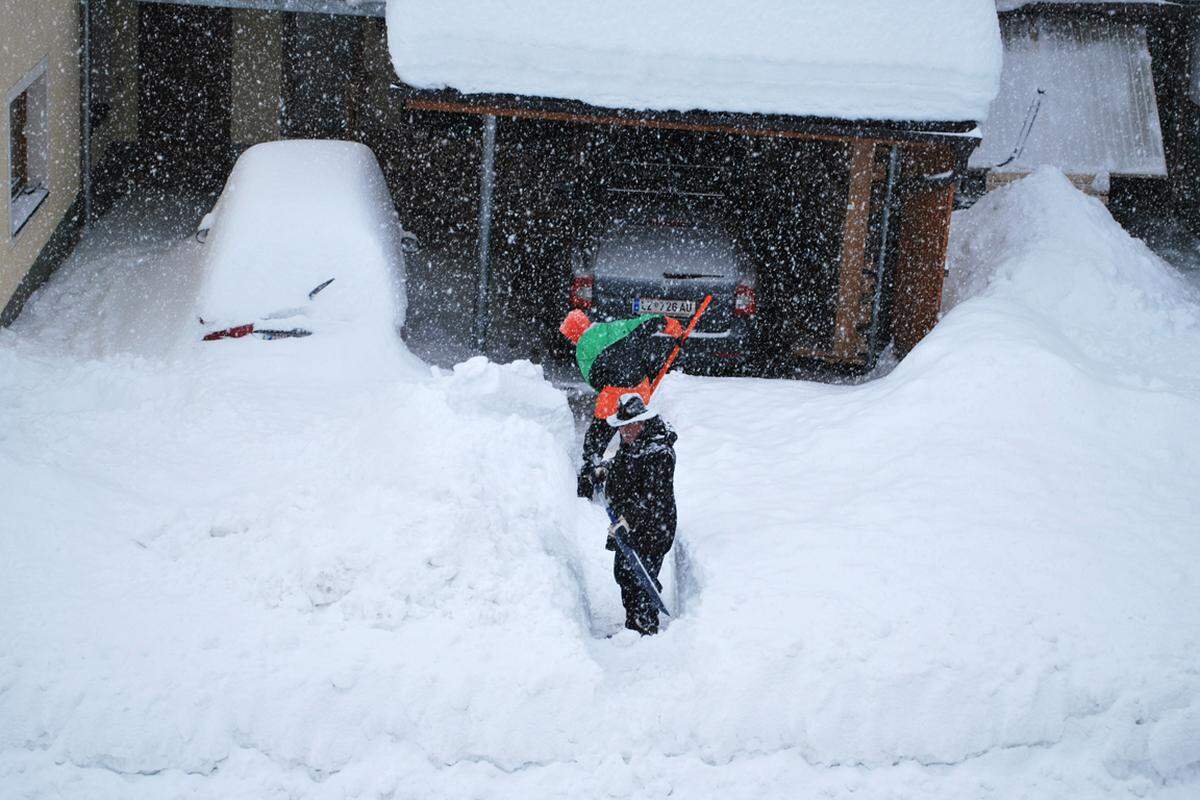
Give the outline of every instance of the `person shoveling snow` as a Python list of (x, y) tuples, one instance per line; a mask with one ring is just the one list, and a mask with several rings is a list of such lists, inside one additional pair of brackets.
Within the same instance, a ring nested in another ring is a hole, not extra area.
[[(592, 471), (599, 463), (612, 436), (612, 429), (605, 423), (616, 411), (621, 397), (629, 393), (637, 394), (647, 403), (653, 391), (652, 382), (662, 366), (669, 358), (667, 348), (683, 335), (683, 328), (676, 319), (652, 314), (604, 323), (592, 323), (583, 311), (571, 310), (562, 322), (559, 331), (576, 346), (576, 360), (585, 381), (598, 391), (593, 420), (585, 433), (582, 456), (583, 462), (578, 479), (578, 496), (592, 499), (593, 488), (590, 478)], [(666, 333), (667, 337), (656, 337), (657, 333)]]
[[(639, 393), (627, 393), (620, 398), (617, 410), (606, 419), (606, 424), (620, 431), (620, 445), (612, 461), (597, 467), (593, 474), (594, 485), (603, 488), (614, 523), (608, 547), (617, 551), (614, 560), (614, 576), (619, 586), (626, 615), (625, 627), (644, 635), (658, 633), (660, 609), (666, 611), (658, 592), (662, 588), (658, 578), (664, 559), (674, 543), (677, 518), (674, 490), (675, 451), (673, 447), (678, 435), (653, 410), (648, 409)], [(621, 541), (612, 541), (614, 536), (621, 536)]]
[[(685, 329), (673, 318), (647, 314), (633, 319), (593, 324), (581, 310), (572, 310), (561, 323), (560, 332), (576, 345), (576, 359), (584, 379), (599, 392), (592, 421), (585, 434), (576, 494), (591, 500), (597, 489), (602, 489), (611, 467), (618, 471), (614, 484), (619, 499), (607, 508), (611, 523), (608, 548), (616, 550), (614, 573), (626, 612), (626, 627), (645, 635), (658, 632), (658, 611), (670, 614), (662, 600), (657, 576), (675, 537), (676, 513), (673, 485), (675, 457), (673, 447), (676, 435), (646, 404), (680, 354), (681, 349), (713, 298), (707, 295)], [(618, 453), (611, 464), (601, 463), (612, 437), (614, 427), (622, 431)], [(658, 342), (668, 342), (678, 340), (660, 364)]]
[[(590, 499), (594, 496), (590, 475), (602, 458), (612, 434), (604, 422), (615, 413), (621, 398), (628, 393), (638, 394), (646, 404), (681, 352), (682, 347), (713, 299), (709, 294), (701, 303), (685, 330), (676, 319), (649, 314), (630, 319), (593, 324), (584, 312), (576, 309), (568, 313), (559, 328), (560, 332), (576, 346), (576, 360), (582, 376), (598, 393), (593, 420), (585, 434), (582, 455), (582, 465), (578, 479), (578, 496)], [(664, 345), (670, 346), (672, 339), (678, 340), (668, 354)]]

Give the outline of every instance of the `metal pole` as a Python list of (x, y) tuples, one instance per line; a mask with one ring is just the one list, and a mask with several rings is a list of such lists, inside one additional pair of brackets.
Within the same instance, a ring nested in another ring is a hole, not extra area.
[(878, 356), (882, 306), (886, 279), (886, 269), (895, 185), (899, 166), (900, 152), (899, 146), (893, 145), (890, 150), (880, 230), (880, 241), (876, 262), (874, 295), (872, 305), (872, 314), (868, 338), (869, 356), (870, 361), (873, 365)]
[(1191, 41), (1191, 72), (1190, 97), (1193, 103), (1200, 105), (1200, 20), (1194, 19), (1192, 24)]
[(82, 89), (80, 106), (82, 147), (81, 159), (84, 229), (90, 228), (92, 223), (92, 117), (91, 113), (92, 99), (92, 26), (90, 0), (81, 0), (82, 14)]
[(479, 278), (475, 325), (476, 345), (481, 352), (485, 352), (487, 335), (489, 324), (489, 293), (491, 264), (490, 263), (490, 246), (495, 176), (496, 116), (487, 114), (484, 119), (480, 181), (479, 232)]

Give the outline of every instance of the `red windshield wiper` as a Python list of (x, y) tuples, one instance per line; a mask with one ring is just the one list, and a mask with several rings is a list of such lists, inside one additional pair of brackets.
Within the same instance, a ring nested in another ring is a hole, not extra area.
[(300, 328), (296, 328), (284, 330), (278, 329), (267, 329), (255, 328), (254, 324), (250, 323), (208, 333), (203, 337), (203, 341), (214, 341), (226, 338), (241, 338), (252, 334), (267, 340), (282, 338), (297, 338), (309, 336), (313, 332)]
[[(272, 329), (256, 328), (253, 323), (249, 323), (211, 332), (205, 335), (202, 341), (215, 341), (227, 338), (241, 338), (252, 334), (267, 340), (283, 338), (300, 338), (312, 335), (312, 331), (303, 328), (281, 329)], [(312, 300), (325, 289), (333, 283), (335, 279), (331, 277), (319, 284), (308, 293), (308, 300)], [(287, 317), (305, 313), (298, 309), (288, 309), (268, 316), (265, 319)], [(200, 319), (202, 325), (204, 320)]]

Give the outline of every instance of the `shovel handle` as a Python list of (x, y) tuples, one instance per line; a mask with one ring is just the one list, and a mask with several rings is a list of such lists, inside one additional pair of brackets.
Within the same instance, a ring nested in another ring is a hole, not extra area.
[(651, 385), (650, 392), (652, 396), (671, 368), (681, 352), (683, 345), (693, 332), (700, 318), (706, 311), (712, 300), (712, 295), (708, 294), (704, 299), (681, 336)]

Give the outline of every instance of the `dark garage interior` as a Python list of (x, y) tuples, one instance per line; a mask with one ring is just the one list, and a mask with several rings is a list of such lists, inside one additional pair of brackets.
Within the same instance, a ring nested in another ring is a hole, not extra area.
[[(638, 211), (656, 211), (726, 229), (757, 272), (759, 300), (757, 369), (767, 368), (771, 353), (789, 354), (797, 343), (824, 348), (831, 346), (849, 165), (844, 144), (528, 120), (502, 120), (497, 127), (491, 257), (492, 279), (489, 348), (498, 354), (536, 356), (557, 346), (557, 324), (566, 310), (572, 252), (603, 228), (607, 220)], [(473, 270), (477, 260), (479, 141), (479, 119), (415, 112), (397, 182), (398, 187), (425, 187), (422, 191), (397, 191), (405, 223), (423, 237), (434, 270)], [(473, 314), (474, 296), (441, 300), (472, 306), (457, 311), (464, 318)]]

